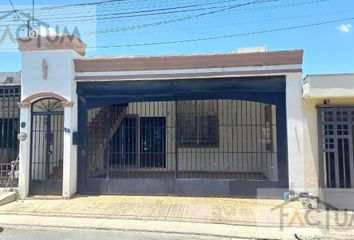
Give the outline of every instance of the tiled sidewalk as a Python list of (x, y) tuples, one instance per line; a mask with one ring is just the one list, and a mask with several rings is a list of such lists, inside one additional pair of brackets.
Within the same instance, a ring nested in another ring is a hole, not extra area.
[[(105, 229), (174, 232), (244, 237), (251, 238), (288, 239), (294, 233), (301, 233), (307, 236), (325, 236), (329, 239), (354, 239), (354, 232), (353, 227), (336, 227), (334, 214), (330, 216), (331, 228), (325, 230), (327, 211), (312, 211), (309, 218), (312, 222), (321, 220), (321, 225), (312, 226), (303, 219), (307, 212), (298, 201), (284, 204), (283, 212), (287, 217), (280, 221), (279, 213), (273, 211), (272, 208), (281, 206), (285, 202), (278, 200), (266, 200), (231, 198), (204, 198), (125, 196), (103, 196), (85, 197), (81, 196), (70, 200), (48, 198), (48, 199), (33, 198), (26, 200), (22, 200), (0, 207), (0, 224), (8, 225), (19, 224), (34, 226), (49, 226), (87, 228), (101, 228)], [(291, 218), (299, 213), (300, 218)], [(280, 229), (280, 223), (283, 220), (282, 225), (285, 229)]]
[[(266, 200), (258, 201), (254, 199), (207, 198), (156, 197), (148, 197), (144, 196), (140, 197), (130, 196), (97, 196), (93, 197), (78, 197), (70, 200), (34, 198), (23, 201), (19, 201), (0, 207), (0, 213), (35, 214), (77, 216), (87, 216), (94, 217), (151, 220), (179, 221), (230, 224), (254, 225), (257, 207), (261, 207), (263, 205), (267, 207), (278, 206), (283, 201), (273, 200)], [(300, 207), (299, 203), (292, 203), (288, 207)]]

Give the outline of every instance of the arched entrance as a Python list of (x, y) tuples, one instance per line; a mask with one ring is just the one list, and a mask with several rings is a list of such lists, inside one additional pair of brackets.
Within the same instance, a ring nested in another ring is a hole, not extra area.
[(30, 174), (30, 195), (62, 195), (63, 163), (63, 143), (64, 121), (64, 109), (60, 100), (53, 98), (46, 98), (35, 101), (31, 106), (31, 151)]

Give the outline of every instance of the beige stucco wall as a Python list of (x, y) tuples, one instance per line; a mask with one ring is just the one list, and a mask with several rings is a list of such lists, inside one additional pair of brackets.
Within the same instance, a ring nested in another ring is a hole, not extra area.
[[(276, 126), (272, 125), (273, 140), (275, 152), (268, 152), (265, 148), (265, 143), (262, 142), (262, 128), (264, 128), (264, 108), (265, 104), (255, 102), (230, 100), (212, 100), (199, 103), (208, 107), (211, 112), (217, 113), (218, 119), (219, 142), (218, 146), (212, 147), (186, 148), (180, 147), (178, 154), (180, 161), (179, 170), (202, 171), (216, 171), (257, 172), (261, 172), (270, 179), (277, 180), (277, 174), (273, 170), (277, 168), (276, 163)], [(129, 104), (128, 110), (128, 114), (138, 115), (140, 117), (166, 117), (166, 125), (167, 169), (174, 169), (175, 147), (175, 102), (144, 102)], [(275, 113), (276, 109), (273, 105), (273, 124), (275, 124)]]
[(318, 164), (319, 155), (318, 157), (318, 135), (317, 116), (317, 112), (316, 105), (322, 105), (324, 100), (330, 100), (330, 105), (354, 105), (354, 95), (353, 97), (337, 98), (332, 97), (322, 98), (314, 98), (312, 99), (304, 98), (304, 102), (303, 107), (304, 111), (304, 115), (303, 119), (304, 123), (304, 148), (305, 170), (305, 188), (316, 195), (317, 193), (319, 179)]
[[(276, 107), (272, 105), (272, 126), (271, 136), (274, 151), (267, 151), (263, 131), (266, 131), (264, 106), (265, 108), (266, 104), (257, 102), (230, 100), (207, 100), (199, 102), (199, 106), (203, 106), (205, 112), (216, 114), (218, 121), (218, 145), (213, 147), (178, 147), (179, 169), (183, 171), (245, 172), (250, 173), (261, 173), (270, 180), (277, 181), (277, 163), (276, 122)], [(166, 168), (159, 171), (169, 171), (175, 169), (175, 163), (176, 141), (175, 134), (176, 118), (175, 113), (176, 103), (173, 101), (166, 101), (162, 102), (147, 102), (129, 103), (127, 111), (128, 116), (147, 117), (166, 117)], [(91, 114), (88, 114), (88, 123), (92, 120), (100, 109), (94, 109)], [(104, 169), (104, 161), (100, 161), (98, 168)], [(137, 166), (139, 166), (139, 155), (137, 153)], [(182, 105), (178, 107), (186, 107), (189, 105)], [(136, 130), (139, 132), (139, 123)], [(137, 146), (138, 152), (141, 146)], [(184, 101), (188, 104), (189, 101)]]

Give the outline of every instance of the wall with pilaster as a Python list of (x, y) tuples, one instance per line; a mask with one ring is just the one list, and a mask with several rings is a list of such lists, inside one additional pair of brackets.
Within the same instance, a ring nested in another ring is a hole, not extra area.
[[(71, 131), (64, 133), (63, 147), (64, 151), (63, 156), (63, 197), (69, 197), (76, 193), (76, 160), (77, 162), (76, 146), (72, 146), (72, 133), (77, 130), (77, 105), (76, 86), (74, 81), (75, 73), (74, 59), (82, 58), (82, 56), (72, 50), (48, 50), (28, 51), (22, 52), (21, 101), (36, 94), (47, 93), (53, 93), (59, 95), (64, 98), (69, 102), (73, 103), (73, 106), (65, 106), (64, 127)], [(19, 193), (22, 198), (28, 196), (29, 192), (30, 175), (29, 171), (30, 167), (30, 151), (31, 129), (31, 109), (30, 104), (21, 107), (21, 122), (26, 122), (26, 127), (21, 128), (21, 132), (25, 132), (28, 136), (26, 140), (20, 143), (20, 168)], [(48, 77), (44, 80), (42, 68), (43, 60), (47, 61), (48, 67)]]
[(302, 73), (296, 73), (292, 74), (287, 74), (286, 79), (286, 97), (287, 119), (288, 150), (289, 188), (297, 192), (301, 192), (305, 190), (305, 167), (304, 159), (303, 124), (303, 113), (302, 90)]

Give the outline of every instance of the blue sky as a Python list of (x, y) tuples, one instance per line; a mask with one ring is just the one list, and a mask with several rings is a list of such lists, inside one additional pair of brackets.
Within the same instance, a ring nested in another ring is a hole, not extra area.
[[(58, 10), (36, 10), (38, 18), (53, 25), (66, 24), (79, 25), (79, 30), (84, 41), (88, 42), (90, 48), (87, 57), (98, 55), (112, 56), (117, 55), (161, 55), (233, 52), (238, 48), (266, 45), (270, 51), (300, 49), (304, 49), (304, 74), (337, 73), (354, 72), (354, 20), (350, 20), (312, 27), (229, 38), (220, 38), (215, 40), (144, 46), (136, 46), (113, 48), (103, 48), (91, 49), (94, 45), (101, 46), (120, 46), (130, 44), (141, 44), (159, 42), (166, 42), (238, 34), (305, 25), (349, 18), (354, 18), (354, 0), (281, 0), (265, 3), (252, 4), (236, 7), (222, 11), (218, 10), (239, 4), (244, 4), (253, 0), (128, 0), (114, 3), (97, 5), (95, 9), (91, 6), (83, 7), (68, 7)], [(16, 51), (9, 52), (0, 50), (0, 71), (19, 71), (21, 67), (20, 53)], [(101, 0), (57, 0), (55, 4), (66, 4), (88, 2), (96, 2)], [(13, 0), (15, 7), (20, 9), (28, 7), (32, 0)], [(12, 24), (20, 24), (18, 18), (14, 17), (0, 21), (1, 25)], [(137, 14), (141, 16), (119, 17), (110, 17), (118, 14), (140, 11), (129, 15)], [(53, 1), (36, 0), (37, 7), (50, 5)], [(10, 10), (11, 6), (4, 0), (1, 8)], [(220, 11), (215, 13), (197, 17), (189, 16), (207, 13), (212, 11)], [(169, 23), (150, 26), (163, 20)], [(160, 13), (155, 15), (149, 14), (142, 16), (141, 10), (145, 13)], [(95, 21), (92, 16), (96, 15), (102, 19)], [(186, 18), (183, 22), (174, 20)], [(172, 9), (181, 11), (174, 14)], [(120, 31), (110, 31), (120, 27)], [(96, 35), (91, 33), (97, 31), (101, 32)], [(137, 29), (126, 30), (132, 27)], [(159, 14), (164, 11), (169, 13)], [(195, 7), (184, 7), (194, 5)], [(160, 10), (170, 8), (171, 10)], [(149, 26), (140, 27), (145, 24)]]

